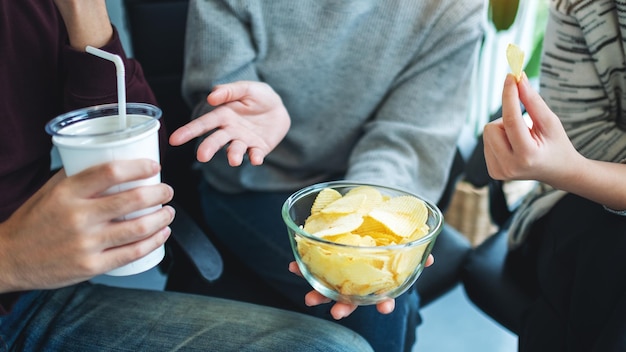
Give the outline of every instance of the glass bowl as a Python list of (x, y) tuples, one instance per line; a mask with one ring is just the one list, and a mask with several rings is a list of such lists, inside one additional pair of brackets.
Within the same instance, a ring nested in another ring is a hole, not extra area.
[[(369, 305), (378, 303), (386, 299), (395, 298), (403, 293), (413, 285), (423, 270), (427, 259), (443, 226), (443, 215), (437, 206), (424, 199), (409, 192), (376, 184), (341, 181), (333, 181), (309, 186), (294, 193), (283, 203), (282, 216), (287, 228), (290, 242), (297, 263), (304, 277), (313, 288), (325, 296), (336, 301), (360, 305)], [(312, 214), (311, 210), (318, 194), (325, 189), (332, 189), (342, 195), (362, 186), (372, 187), (386, 198), (405, 196), (414, 197), (422, 201), (427, 211), (423, 235), (406, 243), (381, 245), (377, 243), (370, 245), (347, 243), (338, 243), (333, 236), (320, 237), (321, 231), (315, 235), (305, 232), (304, 227), (306, 221)]]

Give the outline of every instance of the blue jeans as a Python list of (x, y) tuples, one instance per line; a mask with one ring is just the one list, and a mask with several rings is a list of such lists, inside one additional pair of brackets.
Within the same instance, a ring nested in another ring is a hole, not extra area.
[[(286, 228), (281, 217), (281, 206), (292, 192), (250, 192), (239, 194), (222, 194), (203, 181), (200, 187), (204, 216), (215, 237), (215, 241), (225, 248), (225, 270), (222, 278), (215, 283), (207, 284), (197, 281), (198, 285), (182, 290), (230, 298), (295, 310), (329, 320), (334, 321), (329, 312), (330, 305), (307, 307), (304, 303), (304, 296), (312, 288), (305, 280), (289, 272), (286, 267), (294, 258), (289, 242)], [(337, 322), (359, 333), (371, 344), (375, 351), (393, 352), (410, 351), (415, 341), (415, 331), (421, 320), (418, 313), (419, 298), (415, 289), (411, 288), (408, 292), (396, 299), (396, 307), (393, 313), (388, 315), (379, 314), (374, 305), (360, 307), (350, 316)], [(241, 265), (240, 270), (231, 270), (230, 267)], [(179, 278), (181, 274), (174, 270), (174, 275)], [(229, 252), (234, 259), (229, 262)], [(186, 278), (187, 282), (192, 282), (192, 278)]]
[(323, 320), (287, 311), (217, 298), (171, 292), (128, 289), (84, 283), (60, 289), (47, 291), (34, 291), (22, 296), (10, 314), (0, 317), (0, 351), (197, 351), (371, 351), (370, 347), (354, 332)]

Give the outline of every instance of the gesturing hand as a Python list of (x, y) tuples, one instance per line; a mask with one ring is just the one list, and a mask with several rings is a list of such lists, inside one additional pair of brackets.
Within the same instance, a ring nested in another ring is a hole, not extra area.
[(234, 167), (241, 164), (246, 151), (252, 165), (260, 165), (267, 154), (276, 147), (286, 134), (290, 125), (289, 115), (280, 98), (269, 85), (260, 82), (246, 81), (240, 81), (232, 83), (216, 86), (207, 97), (207, 102), (216, 108), (181, 127), (172, 133), (169, 141), (171, 145), (177, 146), (208, 133), (210, 134), (200, 143), (197, 152), (197, 159), (201, 162), (208, 162), (218, 150), (227, 145), (227, 153), (229, 164)]

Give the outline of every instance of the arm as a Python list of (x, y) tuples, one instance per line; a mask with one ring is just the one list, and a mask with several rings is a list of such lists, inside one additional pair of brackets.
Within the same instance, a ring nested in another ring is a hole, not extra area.
[(165, 203), (171, 200), (174, 191), (165, 184), (137, 188), (107, 196), (100, 195), (115, 184), (151, 177), (160, 171), (159, 164), (149, 160), (117, 161), (94, 167), (68, 178), (63, 171), (59, 172), (6, 220), (0, 224), (0, 282), (0, 293), (37, 289), (57, 288), (86, 280), (144, 256), (163, 244), (171, 233), (168, 227), (174, 216), (173, 208), (166, 206), (155, 212), (132, 220), (118, 221), (112, 220), (130, 212)]
[(69, 44), (63, 49), (65, 65), (68, 69), (68, 76), (65, 88), (65, 110), (71, 110), (88, 106), (116, 102), (117, 98), (116, 72), (113, 64), (85, 52), (85, 46), (90, 45), (118, 55), (123, 59), (126, 73), (126, 84), (127, 102), (144, 102), (156, 105), (156, 100), (144, 76), (141, 67), (137, 61), (127, 58), (117, 32), (110, 22), (105, 1), (101, 0), (87, 2), (78, 0), (55, 0), (56, 5), (66, 26)]
[[(85, 52), (85, 47), (89, 45), (120, 56), (124, 63), (127, 102), (142, 102), (159, 106), (148, 83), (145, 78), (140, 64), (135, 60), (127, 57), (117, 31), (111, 24), (104, 0), (98, 0), (87, 2), (79, 0), (54, 0), (67, 29), (68, 43), (61, 49), (67, 73), (64, 89), (64, 109), (68, 111), (89, 106), (118, 102), (115, 64)], [(164, 128), (160, 128), (160, 144), (165, 145), (167, 132)], [(165, 157), (162, 151), (161, 158)]]
[(371, 122), (364, 126), (365, 132), (356, 145), (351, 154), (346, 178), (360, 181), (381, 182), (410, 190), (434, 202), (438, 201), (446, 184), (456, 147), (456, 143), (467, 116), (471, 78), (479, 42), (482, 37), (482, 23), (483, 9), (480, 3), (473, 1), (451, 3), (436, 19), (436, 25), (429, 29), (413, 60), (397, 79)]
[[(626, 165), (589, 159), (583, 156), (575, 149), (558, 117), (552, 112), (537, 92), (532, 89), (526, 76), (517, 84), (510, 74), (506, 79), (503, 91), (503, 117), (485, 126), (484, 135), (486, 160), (490, 175), (494, 178), (506, 180), (519, 179), (532, 179), (544, 182), (556, 188), (576, 194), (594, 201), (613, 209), (626, 209), (626, 188), (623, 183), (626, 178)], [(532, 127), (528, 127), (522, 117), (519, 101), (524, 104), (533, 122)]]
[[(66, 177), (63, 171), (58, 173), (0, 224), (0, 270), (3, 274), (0, 280), (0, 293), (41, 288), (55, 288), (84, 280), (139, 258), (161, 245), (169, 235), (168, 224), (173, 220), (173, 210), (168, 206), (152, 214), (129, 221), (112, 221), (122, 214), (168, 202), (172, 196), (171, 188), (163, 184), (140, 188), (108, 196), (101, 196), (102, 192), (116, 184), (151, 177), (160, 171), (159, 165), (147, 160), (121, 161), (95, 167), (71, 177)], [(71, 36), (72, 45), (81, 38), (100, 44), (99, 39), (86, 34), (104, 34), (99, 38), (123, 52), (115, 31), (107, 31), (108, 17), (103, 10), (104, 1), (89, 3), (89, 9), (81, 9), (79, 2), (58, 0), (56, 4), (70, 32), (59, 44), (63, 56), (49, 58), (55, 62), (59, 60), (68, 70), (60, 69), (60, 74), (69, 71), (69, 77), (62, 76), (58, 80), (67, 83), (65, 93), (65, 108), (69, 109), (98, 103), (111, 102), (109, 96), (115, 97), (115, 74), (100, 76), (104, 68), (112, 65), (67, 45)], [(38, 181), (39, 177), (16, 163), (15, 173)], [(134, 85), (128, 93), (151, 94), (147, 86)], [(60, 102), (50, 102), (43, 110), (48, 113), (55, 113)], [(49, 21), (55, 25), (59, 15), (51, 11)], [(37, 121), (35, 116), (24, 115), (23, 119)], [(103, 21), (92, 19), (91, 14), (97, 14)], [(79, 17), (84, 15), (90, 21), (85, 23)], [(35, 142), (43, 144), (38, 133)], [(93, 31), (88, 30), (86, 25), (94, 25)], [(26, 123), (18, 128), (29, 127)]]
[(105, 1), (99, 0), (87, 2), (78, 0), (54, 0), (61, 14), (65, 23), (69, 35), (69, 39), (71, 47), (79, 51), (83, 51), (88, 44), (95, 47), (102, 47), (110, 41), (113, 35), (113, 29), (109, 19)]

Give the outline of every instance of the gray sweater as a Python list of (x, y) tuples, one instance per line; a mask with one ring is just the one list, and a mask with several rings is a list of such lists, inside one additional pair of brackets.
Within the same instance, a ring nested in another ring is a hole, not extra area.
[(183, 92), (188, 103), (195, 107), (194, 118), (209, 110), (206, 95), (214, 85), (239, 80), (265, 81), (281, 96), (293, 122), (285, 140), (265, 159), (263, 166), (253, 166), (248, 163), (236, 168), (229, 167), (223, 151), (202, 167), (206, 181), (224, 192), (259, 191), (289, 191), (336, 177), (380, 183), (407, 189), (434, 201), (438, 200), (444, 188), (458, 137), (467, 115), (468, 95), (477, 46), (483, 34), (483, 0), (332, 0), (191, 0), (188, 21)]

